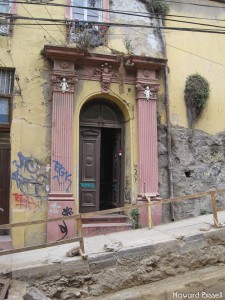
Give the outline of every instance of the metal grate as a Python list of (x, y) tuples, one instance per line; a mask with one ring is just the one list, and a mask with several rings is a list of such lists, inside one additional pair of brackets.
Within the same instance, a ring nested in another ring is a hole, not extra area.
[(13, 89), (14, 75), (14, 70), (0, 70), (0, 94), (9, 95), (7, 94), (12, 94)]

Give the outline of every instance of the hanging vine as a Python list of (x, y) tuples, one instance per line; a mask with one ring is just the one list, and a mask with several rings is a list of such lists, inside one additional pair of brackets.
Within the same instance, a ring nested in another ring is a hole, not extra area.
[(124, 62), (124, 58), (122, 54), (120, 57), (120, 65), (118, 74), (119, 84), (119, 90), (120, 94), (123, 93), (124, 93), (124, 85), (125, 75)]
[(165, 17), (169, 12), (169, 7), (165, 0), (139, 0), (142, 2), (146, 5), (147, 10), (152, 14), (152, 13), (159, 14), (163, 17)]
[(210, 94), (210, 87), (209, 83), (204, 77), (197, 73), (195, 74), (189, 75), (186, 80), (184, 93), (184, 97), (187, 109), (187, 116), (189, 125), (192, 129), (193, 126), (199, 118), (204, 108), (205, 107)]

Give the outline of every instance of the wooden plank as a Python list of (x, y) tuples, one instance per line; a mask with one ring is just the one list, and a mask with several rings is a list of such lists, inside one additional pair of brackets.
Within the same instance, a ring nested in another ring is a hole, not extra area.
[(217, 226), (218, 222), (217, 208), (216, 199), (216, 192), (211, 192), (210, 195), (211, 193), (211, 198), (212, 206), (214, 221), (215, 226), (219, 227)]
[(148, 226), (150, 230), (153, 226), (152, 219), (152, 207), (150, 206), (148, 206)]
[(217, 206), (217, 212), (220, 211), (225, 211), (225, 206), (221, 207), (218, 208)]
[(79, 242), (84, 239), (82, 237), (78, 237), (76, 238), (68, 239), (54, 242), (42, 244), (34, 246), (27, 247), (14, 249), (8, 250), (4, 250), (0, 251), (0, 256), (5, 255), (16, 253), (17, 253), (34, 250), (44, 248), (61, 245), (64, 244), (75, 242)]
[(61, 217), (42, 220), (33, 221), (17, 223), (10, 224), (0, 225), (0, 229), (5, 229), (24, 226), (35, 225), (51, 222), (55, 221), (64, 220), (75, 218), (75, 219), (85, 217), (89, 217), (97, 215), (101, 215), (119, 212), (124, 211), (128, 211), (135, 208), (140, 208), (149, 206), (166, 204), (168, 203), (179, 202), (190, 199), (194, 199), (209, 195), (212, 193), (216, 193), (216, 194), (220, 193), (225, 192), (225, 189), (224, 189), (212, 191), (197, 193), (192, 195), (189, 195), (167, 199), (152, 201), (149, 203), (143, 204), (129, 205), (124, 207), (120, 207), (112, 209), (98, 211), (87, 213), (80, 214), (69, 216), (65, 216)]
[(0, 300), (2, 300), (6, 299), (6, 295), (9, 288), (10, 280), (8, 279), (6, 280), (0, 279), (0, 284), (4, 286), (3, 287), (0, 291)]
[[(150, 206), (152, 205), (148, 205), (148, 228), (151, 229), (152, 227), (152, 206)], [(144, 195), (148, 202), (150, 204), (151, 200), (151, 195), (147, 194)]]
[(70, 216), (66, 216), (54, 218), (42, 220), (31, 221), (25, 222), (16, 223), (0, 225), (0, 229), (6, 229), (11, 228), (24, 226), (35, 225), (42, 224), (55, 221), (66, 220), (74, 218), (79, 218), (79, 215), (72, 215)]

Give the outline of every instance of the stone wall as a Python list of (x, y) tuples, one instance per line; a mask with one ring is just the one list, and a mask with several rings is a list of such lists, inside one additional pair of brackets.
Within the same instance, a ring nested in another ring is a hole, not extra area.
[[(174, 190), (174, 196), (180, 196), (224, 188), (225, 186), (225, 132), (222, 132), (215, 135), (211, 135), (199, 130), (193, 130), (177, 126), (173, 126), (171, 129), (172, 151), (172, 158)], [(158, 130), (159, 167), (159, 190), (161, 198), (168, 198), (169, 194), (168, 183), (167, 140), (166, 129), (166, 125), (159, 125)], [(190, 200), (174, 204), (175, 214), (175, 219), (180, 219), (197, 216), (202, 214), (211, 213), (211, 202), (209, 197), (201, 198), (202, 199)], [(224, 194), (220, 194), (217, 199), (217, 205), (221, 206), (225, 204)], [(164, 206), (164, 222), (170, 218), (169, 210), (169, 206)]]

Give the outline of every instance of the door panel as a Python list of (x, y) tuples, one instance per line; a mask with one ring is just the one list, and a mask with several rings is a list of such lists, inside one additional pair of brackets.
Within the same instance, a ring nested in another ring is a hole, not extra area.
[(119, 207), (120, 205), (120, 201), (121, 181), (121, 154), (122, 156), (121, 149), (121, 130), (119, 129), (115, 131), (113, 139), (113, 155), (112, 182), (112, 201), (113, 207)]
[(8, 224), (9, 222), (9, 197), (10, 177), (10, 149), (0, 149), (0, 225), (3, 224)]
[(80, 191), (80, 212), (89, 212), (99, 210), (99, 204), (100, 170), (100, 150), (101, 130), (96, 128), (97, 129), (92, 129), (81, 127), (80, 130)]

